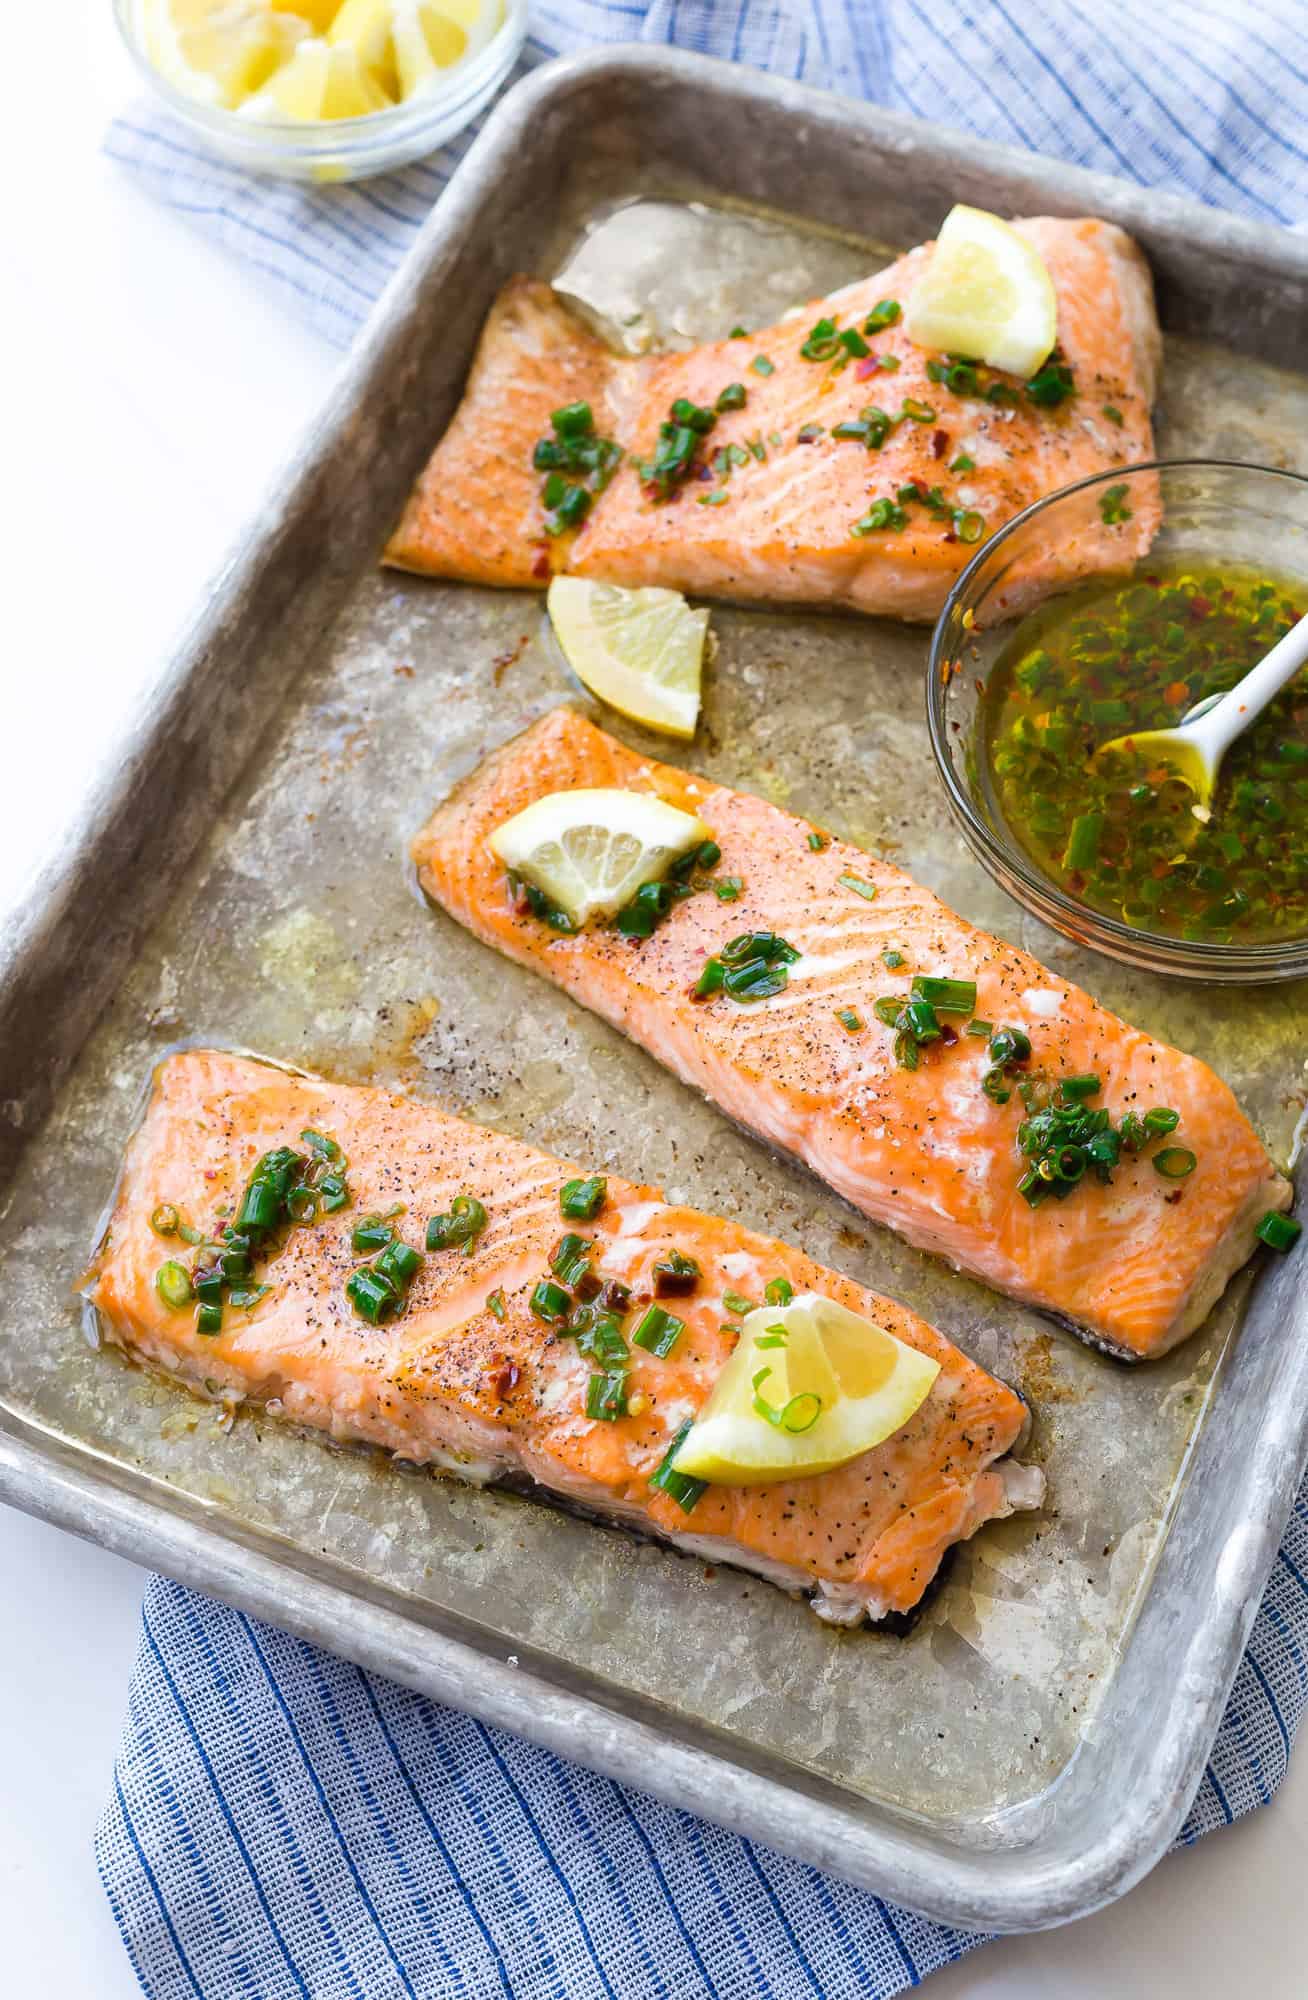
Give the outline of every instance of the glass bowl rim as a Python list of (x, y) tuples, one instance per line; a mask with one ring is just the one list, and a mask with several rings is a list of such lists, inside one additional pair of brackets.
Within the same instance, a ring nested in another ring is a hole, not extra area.
[(1030, 522), (1073, 497), (1096, 487), (1129, 482), (1139, 475), (1182, 472), (1254, 475), (1308, 491), (1308, 475), (1286, 468), (1232, 459), (1195, 456), (1139, 461), (1086, 476), (1039, 498), (1005, 523), (985, 541), (957, 578), (934, 625), (927, 660), (926, 708), (931, 749), (950, 806), (972, 848), (1001, 888), (1036, 916), (1077, 941), (1140, 968), (1218, 982), (1272, 980), (1308, 974), (1308, 931), (1282, 942), (1240, 945), (1184, 939), (1133, 927), (1069, 895), (1029, 860), (1016, 841), (996, 831), (983, 816), (957, 774), (947, 729), (945, 669), (950, 629), (965, 609), (977, 579), (997, 550)]
[(471, 61), (453, 66), (448, 81), (430, 86), (413, 98), (370, 113), (316, 124), (286, 119), (246, 120), (229, 107), (207, 103), (183, 91), (152, 62), (140, 38), (139, 21), (143, 0), (114, 0), (114, 14), (119, 33), (137, 71), (179, 119), (221, 139), (238, 139), (251, 146), (263, 145), (309, 161), (321, 152), (338, 156), (343, 150), (367, 150), (371, 142), (390, 144), (418, 135), (457, 106), (475, 97), (504, 59), (506, 38), (525, 39), (530, 0), (504, 0), (505, 18), (485, 46)]

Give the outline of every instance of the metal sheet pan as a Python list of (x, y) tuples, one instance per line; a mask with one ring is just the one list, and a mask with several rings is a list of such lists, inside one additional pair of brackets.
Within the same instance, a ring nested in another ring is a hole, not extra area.
[[(554, 275), (629, 344), (692, 339), (771, 316), (926, 234), (954, 198), (1010, 211), (1100, 212), (1133, 228), (1152, 257), (1169, 335), (1161, 446), (1304, 464), (1308, 381), (1289, 372), (1308, 294), (1308, 246), (1287, 235), (695, 58), (641, 49), (574, 59), (536, 73), (499, 109), (381, 304), (322, 421), (214, 587), (162, 685), (31, 900), (0, 965), (0, 1298), (0, 1494), (487, 1718), (932, 1913), (978, 1927), (1027, 1929), (1081, 1914), (1130, 1886), (1163, 1852), (1195, 1788), (1299, 1475), (1308, 1436), (1308, 1310), (1284, 1264), (1235, 1289), (1202, 1332), (1164, 1364), (1128, 1372), (871, 1228), (791, 1165), (773, 1160), (621, 1039), (415, 901), (403, 865), (407, 838), (437, 796), (492, 744), (576, 689), (541, 628), (541, 601), (378, 573), (375, 554), (455, 398), (493, 291), (519, 267)], [(901, 1295), (1031, 1396), (1055, 1498), (1047, 1517), (986, 1530), (908, 1641), (829, 1632), (779, 1593), (517, 1499), (414, 1475), (185, 1398), (86, 1346), (71, 1293), (151, 1064), (177, 1038), (232, 1041), (335, 1074), (398, 1084), (548, 1146), (661, 1181), (676, 1195), (802, 1241), (824, 1260)], [(960, 849), (933, 788), (921, 706), (922, 635), (882, 623), (718, 609), (720, 653), (694, 761), (899, 858), (958, 906), (1227, 1073), (1282, 1159), (1303, 1101), (1305, 991), (1184, 993), (1077, 951), (1011, 906)], [(651, 1635), (676, 1647), (676, 1681), (659, 1672)]]

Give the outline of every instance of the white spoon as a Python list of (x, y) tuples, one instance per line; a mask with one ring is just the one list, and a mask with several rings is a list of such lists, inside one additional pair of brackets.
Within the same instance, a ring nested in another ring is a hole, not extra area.
[(1303, 617), (1236, 686), (1222, 695), (1211, 696), (1195, 705), (1178, 726), (1159, 730), (1142, 731), (1112, 739), (1095, 749), (1096, 760), (1107, 752), (1128, 751), (1163, 757), (1175, 767), (1173, 773), (1191, 788), (1201, 806), (1210, 807), (1221, 761), (1233, 741), (1256, 720), (1280, 690), (1308, 663), (1308, 617)]

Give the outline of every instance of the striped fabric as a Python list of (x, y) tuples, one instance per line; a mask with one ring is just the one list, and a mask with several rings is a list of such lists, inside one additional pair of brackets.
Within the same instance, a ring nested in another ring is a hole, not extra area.
[[(107, 1893), (144, 1991), (158, 2000), (709, 2000), (885, 2000), (982, 1941), (925, 1920), (386, 1683), (158, 1578), (148, 1588), (126, 1732), (96, 1846)], [(738, 60), (1280, 223), (1308, 220), (1308, 142), (1293, 107), (1308, 104), (1308, 16), (1297, 0), (1043, 0), (1036, 11), (1007, 0), (954, 0), (947, 14), (907, 0), (537, 0), (525, 67), (561, 51), (608, 41), (668, 42)], [(164, 114), (143, 106), (114, 124), (107, 150), (155, 194), (255, 266), (327, 340), (346, 346), (468, 143), (380, 182), (326, 191), (252, 182), (204, 156)], [(1182, 1844), (1268, 1801), (1281, 1778), (1308, 1694), (1308, 1487), (1297, 1503)]]

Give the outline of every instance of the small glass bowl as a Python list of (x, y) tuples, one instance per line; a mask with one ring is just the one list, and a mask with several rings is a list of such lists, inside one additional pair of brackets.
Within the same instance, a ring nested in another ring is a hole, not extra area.
[(1107, 488), (1124, 485), (1133, 520), (1162, 519), (1148, 551), (1098, 575), (1124, 580), (1160, 561), (1214, 570), (1237, 564), (1308, 583), (1308, 479), (1294, 472), (1216, 460), (1158, 461), (1106, 472), (1059, 490), (1025, 510), (990, 538), (958, 578), (934, 630), (928, 667), (927, 712), (932, 747), (948, 798), (969, 845), (997, 882), (1029, 911), (1078, 943), (1154, 973), (1213, 983), (1252, 983), (1308, 976), (1308, 936), (1244, 945), (1182, 939), (1134, 928), (1077, 900), (1044, 874), (1008, 828), (991, 779), (985, 743), (984, 685), (996, 659), (1032, 601), (1015, 614), (1010, 600), (1023, 595), (1022, 579), (1037, 562), (1066, 580), (1038, 597), (1041, 604), (1085, 577), (1076, 575), (1075, 548), (1082, 537), (1103, 535), (1099, 504)]
[(233, 110), (206, 104), (177, 89), (151, 62), (141, 34), (141, 0), (114, 0), (117, 24), (130, 55), (150, 87), (211, 152), (250, 172), (324, 183), (353, 181), (390, 171), (433, 153), (460, 132), (487, 107), (512, 71), (526, 39), (528, 0), (505, 0), (505, 20), (478, 55), (450, 69), (447, 80), (436, 82), (408, 101), (365, 116), (319, 124), (245, 119)]

